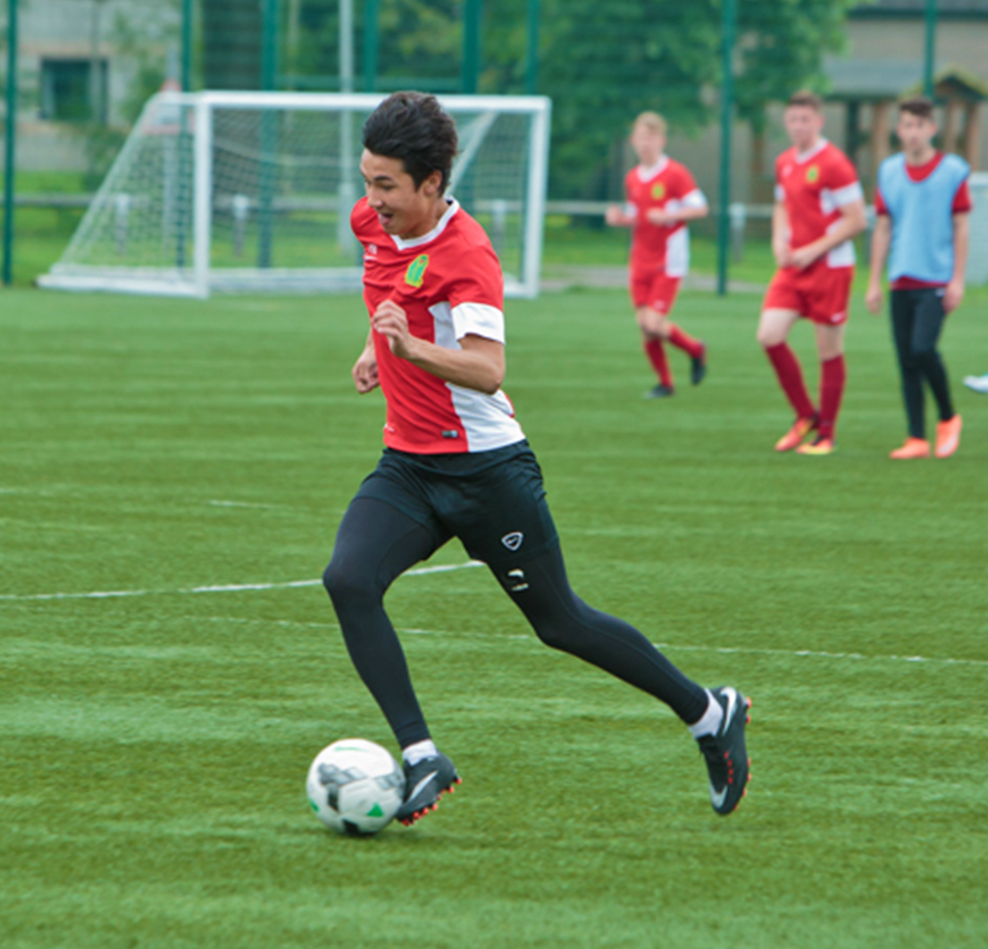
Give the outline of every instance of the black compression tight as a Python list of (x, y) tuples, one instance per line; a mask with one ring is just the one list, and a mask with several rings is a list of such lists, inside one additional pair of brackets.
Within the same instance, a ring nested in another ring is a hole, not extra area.
[[(407, 664), (397, 635), (384, 609), (383, 600), (387, 588), (402, 572), (430, 555), (440, 545), (429, 530), (384, 502), (360, 497), (351, 504), (340, 526), (332, 559), (323, 577), (341, 625), (345, 642), (358, 673), (378, 703), (402, 747), (430, 737), (410, 680)], [(622, 621), (587, 606), (570, 588), (559, 546), (516, 565), (493, 571), (544, 643), (593, 664), (668, 704), (683, 721), (691, 724), (701, 718), (707, 707), (706, 691), (683, 675), (639, 631)]]
[(942, 298), (933, 290), (897, 290), (892, 292), (892, 328), (901, 370), (903, 398), (906, 407), (910, 437), (925, 439), (924, 382), (929, 386), (937, 405), (941, 422), (950, 419), (954, 413), (945, 366), (936, 347), (945, 319)]

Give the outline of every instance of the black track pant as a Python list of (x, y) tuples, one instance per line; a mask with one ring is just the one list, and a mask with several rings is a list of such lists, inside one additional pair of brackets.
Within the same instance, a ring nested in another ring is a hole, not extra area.
[(903, 396), (906, 409), (910, 437), (925, 439), (924, 381), (928, 384), (937, 403), (940, 421), (948, 421), (954, 414), (945, 367), (936, 346), (945, 320), (943, 305), (942, 290), (931, 289), (893, 290), (891, 296), (892, 328), (900, 366)]
[[(431, 555), (439, 545), (432, 531), (384, 501), (358, 496), (350, 505), (340, 525), (332, 559), (323, 578), (341, 625), (346, 645), (357, 670), (384, 713), (401, 747), (431, 737), (414, 693), (400, 641), (383, 607), (383, 597), (390, 584), (406, 569)], [(706, 691), (678, 671), (640, 632), (624, 622), (588, 607), (570, 588), (558, 543), (504, 570), (492, 568), (499, 581), (525, 615), (542, 642), (572, 654), (599, 667), (667, 703), (687, 724), (700, 720), (707, 707)]]

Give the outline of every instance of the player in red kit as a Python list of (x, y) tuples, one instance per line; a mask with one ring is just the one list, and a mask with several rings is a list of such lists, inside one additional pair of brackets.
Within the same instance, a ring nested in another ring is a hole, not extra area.
[(670, 396), (674, 393), (673, 377), (665, 354), (664, 341), (686, 352), (691, 361), (691, 380), (694, 385), (701, 383), (706, 371), (706, 347), (669, 319), (681, 281), (689, 269), (688, 222), (706, 216), (708, 212), (707, 202), (687, 168), (665, 155), (666, 122), (655, 112), (644, 112), (636, 119), (630, 140), (640, 163), (625, 177), (626, 207), (609, 207), (606, 217), (608, 225), (632, 228), (633, 235), (630, 262), (630, 292), (637, 321), (642, 333), (644, 350), (658, 377), (658, 383), (647, 395), (654, 398)]
[[(777, 158), (775, 203), (772, 226), (772, 245), (778, 268), (764, 299), (757, 338), (765, 350), (796, 416), (793, 426), (775, 445), (777, 451), (797, 450), (800, 454), (821, 455), (833, 452), (835, 428), (846, 379), (843, 338), (855, 260), (852, 239), (866, 227), (863, 193), (853, 166), (843, 153), (821, 136), (824, 123), (821, 100), (812, 93), (802, 92), (792, 95), (783, 116), (792, 147)], [(799, 361), (787, 343), (788, 334), (800, 317), (813, 321), (821, 367), (819, 406), (814, 405), (807, 390)], [(810, 442), (803, 442), (814, 430), (817, 436)]]
[(380, 387), (386, 399), (385, 450), (375, 470), (364, 480), (341, 521), (325, 580), (352, 662), (384, 714), (403, 753), (406, 792), (397, 818), (408, 825), (435, 809), (439, 797), (460, 781), (456, 767), (435, 745), (413, 689), (401, 644), (384, 608), (383, 596), (395, 578), (457, 536), (473, 558), (484, 562), (544, 643), (587, 661), (669, 705), (694, 736), (708, 769), (710, 800), (717, 814), (731, 814), (745, 792), (750, 770), (744, 740), (749, 701), (733, 687), (706, 689), (686, 677), (633, 626), (588, 606), (571, 590), (538, 464), (501, 386), (505, 370), (504, 347), (503, 278), (497, 258), (482, 227), (445, 192), (457, 145), (456, 127), (433, 96), (396, 92), (375, 110), (364, 125), (361, 170), (367, 194), (355, 207), (350, 220), (364, 251), (364, 298), (372, 325), (367, 343), (351, 372), (359, 393)]

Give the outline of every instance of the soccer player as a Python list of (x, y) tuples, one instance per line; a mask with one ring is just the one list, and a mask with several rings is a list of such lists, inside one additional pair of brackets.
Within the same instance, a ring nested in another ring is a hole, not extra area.
[(381, 387), (387, 403), (383, 458), (363, 482), (341, 521), (331, 562), (323, 575), (354, 665), (388, 721), (403, 754), (407, 796), (396, 817), (408, 825), (435, 808), (440, 796), (460, 781), (454, 765), (436, 748), (414, 691), (400, 642), (382, 604), (385, 591), (400, 574), (457, 535), (472, 557), (485, 562), (543, 642), (593, 664), (667, 703), (690, 729), (707, 764), (712, 805), (720, 815), (733, 812), (744, 792), (750, 773), (744, 738), (749, 701), (731, 686), (708, 690), (687, 678), (634, 627), (587, 606), (571, 591), (537, 462), (501, 386), (505, 370), (502, 272), (488, 237), (475, 220), (445, 191), (457, 145), (455, 126), (434, 97), (404, 91), (390, 96), (370, 115), (363, 129), (361, 167), (367, 194), (352, 210), (351, 225), (364, 250), (364, 295), (371, 327), (365, 348), (351, 371), (359, 393)]
[[(824, 121), (821, 99), (810, 92), (793, 93), (784, 112), (784, 126), (793, 145), (776, 160), (775, 203), (772, 224), (772, 248), (778, 267), (765, 296), (757, 336), (797, 417), (792, 427), (775, 445), (777, 452), (796, 450), (803, 455), (824, 455), (833, 452), (835, 428), (846, 379), (843, 338), (855, 260), (852, 238), (865, 229), (866, 220), (862, 190), (854, 168), (846, 156), (822, 136)], [(801, 317), (813, 322), (821, 366), (819, 407), (813, 404), (805, 384), (800, 363), (787, 342), (790, 330)], [(815, 440), (802, 444), (815, 430)]]
[(635, 121), (630, 141), (640, 163), (625, 177), (626, 207), (613, 206), (607, 209), (606, 220), (610, 226), (630, 227), (633, 233), (630, 260), (630, 293), (637, 321), (642, 333), (644, 350), (658, 377), (658, 384), (646, 394), (650, 399), (674, 395), (673, 376), (666, 357), (664, 341), (684, 351), (691, 359), (691, 380), (694, 385), (701, 383), (706, 371), (706, 347), (669, 319), (682, 277), (687, 273), (689, 261), (688, 222), (706, 216), (708, 212), (707, 202), (687, 168), (665, 155), (666, 121), (655, 112), (643, 112)]
[(949, 457), (959, 448), (962, 420), (952, 404), (947, 375), (937, 344), (947, 315), (959, 305), (963, 297), (969, 237), (968, 217), (972, 204), (967, 182), (970, 168), (959, 156), (942, 154), (931, 144), (937, 129), (932, 103), (921, 96), (900, 103), (896, 132), (904, 151), (883, 161), (879, 169), (874, 208), (878, 217), (872, 241), (871, 273), (865, 299), (872, 313), (878, 314), (882, 307), (881, 271), (888, 258), (893, 334), (899, 361), (909, 434), (903, 446), (891, 452), (891, 459), (929, 458), (932, 450), (925, 433), (924, 381), (931, 388), (941, 417), (936, 430), (935, 454), (939, 458)]

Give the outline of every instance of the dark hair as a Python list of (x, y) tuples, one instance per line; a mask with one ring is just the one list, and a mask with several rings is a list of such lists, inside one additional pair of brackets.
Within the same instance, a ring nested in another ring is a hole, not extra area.
[(452, 163), (458, 148), (458, 139), (454, 122), (442, 108), (434, 96), (416, 92), (395, 92), (382, 102), (368, 118), (363, 127), (362, 138), (363, 146), (373, 154), (401, 160), (407, 173), (413, 178), (416, 189), (436, 170), (442, 174), (440, 193), (444, 192), (449, 180)]
[(933, 111), (933, 104), (931, 100), (923, 96), (916, 96), (898, 102), (900, 113), (907, 113), (922, 119), (933, 120), (934, 116)]
[(788, 107), (807, 107), (811, 108), (817, 112), (822, 112), (823, 106), (823, 102), (820, 96), (808, 90), (799, 90), (791, 95), (787, 104)]

